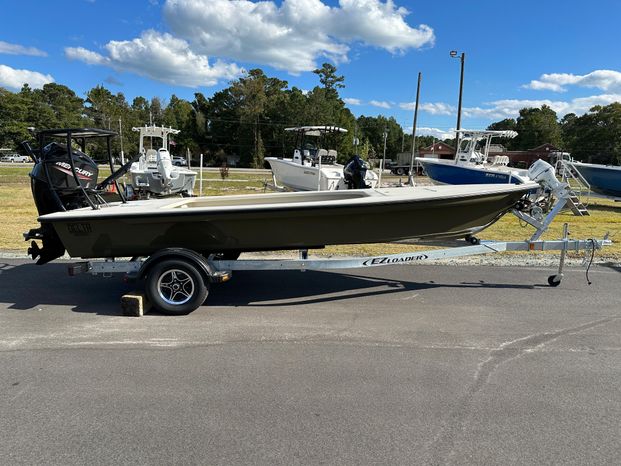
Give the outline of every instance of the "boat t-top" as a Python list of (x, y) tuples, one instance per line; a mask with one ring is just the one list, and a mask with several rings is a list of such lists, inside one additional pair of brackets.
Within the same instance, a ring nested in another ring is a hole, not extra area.
[(333, 190), (369, 188), (375, 188), (378, 178), (376, 174), (368, 169), (368, 164), (357, 156), (353, 157), (344, 165), (337, 163), (337, 151), (333, 149), (326, 149), (320, 146), (327, 144), (329, 135), (341, 133), (348, 133), (346, 129), (335, 126), (303, 126), (297, 127), (285, 128), (285, 131), (296, 133), (296, 143), (292, 158), (283, 158), (269, 157), (265, 159), (271, 166), (275, 187), (284, 187), (294, 191)]
[[(186, 168), (174, 166), (168, 148), (168, 136), (178, 134), (180, 130), (152, 125), (150, 126), (135, 127), (131, 129), (140, 133), (139, 146), (140, 159), (131, 166), (130, 171), (133, 189), (139, 197), (146, 197), (155, 196), (159, 197), (179, 194), (184, 195), (192, 195), (197, 173)], [(161, 140), (161, 146), (156, 148), (152, 145), (154, 138)], [(144, 139), (148, 137), (148, 143)]]
[(454, 160), (417, 157), (416, 161), (422, 165), (426, 173), (432, 181), (438, 184), (471, 184), (504, 183), (522, 184), (528, 181), (528, 171), (509, 167), (509, 157), (501, 154), (490, 159), (489, 154), (492, 138), (515, 138), (518, 133), (512, 130), (496, 131), (489, 130), (483, 131), (459, 130), (458, 134), (460, 142)]

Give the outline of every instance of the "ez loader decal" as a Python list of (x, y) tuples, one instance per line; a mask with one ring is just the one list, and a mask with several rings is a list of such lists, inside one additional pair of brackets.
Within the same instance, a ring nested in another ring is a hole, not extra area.
[(374, 257), (366, 260), (363, 263), (364, 266), (369, 266), (390, 264), (403, 262), (407, 262), (418, 261), (428, 259), (428, 255), (422, 254), (421, 255), (390, 258), (385, 256), (381, 257)]

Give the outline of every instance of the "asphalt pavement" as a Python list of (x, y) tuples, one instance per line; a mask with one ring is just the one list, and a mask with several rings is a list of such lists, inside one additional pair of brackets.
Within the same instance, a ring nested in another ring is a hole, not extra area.
[(552, 269), (508, 267), (400, 266), (344, 272), (236, 272), (230, 282), (213, 286), (205, 305), (186, 317), (151, 314), (136, 319), (120, 315), (119, 296), (130, 289), (117, 278), (83, 276), (67, 277), (64, 263), (38, 267), (20, 260), (1, 259), (0, 272), (0, 464), (543, 464), (620, 464), (621, 455), (621, 269), (598, 266), (589, 274), (593, 284), (587, 285), (583, 269), (571, 268), (559, 288), (547, 287), (546, 280)]

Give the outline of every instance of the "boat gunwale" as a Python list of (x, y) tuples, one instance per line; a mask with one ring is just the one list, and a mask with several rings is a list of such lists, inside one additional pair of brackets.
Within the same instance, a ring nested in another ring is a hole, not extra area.
[[(37, 217), (40, 222), (59, 223), (70, 221), (95, 221), (101, 219), (108, 219), (192, 216), (199, 215), (222, 215), (240, 213), (265, 212), (276, 212), (292, 210), (308, 210), (326, 209), (326, 201), (308, 201), (310, 202), (273, 203), (224, 206), (189, 208), (185, 209), (180, 207), (170, 208), (164, 206), (146, 211), (134, 209), (122, 211), (118, 208), (108, 214), (105, 208), (95, 210), (88, 208), (77, 209), (64, 212), (58, 212)], [(489, 189), (484, 192), (456, 193), (433, 197), (422, 197), (418, 198), (401, 196), (396, 198), (387, 194), (382, 194), (380, 190), (358, 190), (362, 191), (373, 191), (380, 195), (375, 195), (368, 193), (354, 199), (337, 200), (329, 203), (329, 210), (360, 207), (365, 205), (377, 207), (386, 206), (399, 206), (405, 204), (416, 204), (433, 201), (467, 200), (474, 200), (499, 195), (516, 194), (520, 192), (524, 195), (538, 184), (528, 182), (520, 184), (502, 184), (468, 185), (469, 186), (502, 187), (502, 189)], [(109, 207), (118, 207), (122, 208), (122, 204), (118, 203)], [(432, 191), (435, 187), (423, 187)], [(187, 203), (192, 199), (180, 201)]]
[(598, 169), (611, 170), (621, 170), (621, 166), (615, 165), (608, 165), (598, 164), (583, 162), (573, 161), (568, 162), (573, 165), (574, 164), (579, 166), (583, 166), (589, 168)]
[(440, 165), (451, 166), (473, 170), (496, 171), (503, 174), (509, 174), (515, 177), (520, 177), (525, 179), (521, 182), (528, 182), (528, 170), (526, 169), (515, 168), (502, 165), (496, 165), (489, 163), (487, 165), (483, 164), (479, 164), (459, 163), (452, 159), (436, 159), (420, 157), (416, 157), (416, 160), (422, 164), (429, 163)]

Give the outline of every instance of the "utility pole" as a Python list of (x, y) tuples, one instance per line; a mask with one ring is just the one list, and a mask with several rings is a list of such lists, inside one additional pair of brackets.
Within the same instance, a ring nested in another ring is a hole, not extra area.
[[(464, 70), (465, 58), (465, 52), (462, 52), (459, 58), (461, 63), (460, 78), (459, 92), (458, 109), (457, 117), (456, 136), (456, 140), (457, 142), (456, 147), (457, 151), (459, 147), (460, 138), (461, 122), (462, 100), (463, 92)], [(454, 50), (450, 51), (450, 55), (453, 59), (458, 57), (458, 52)]]
[(410, 168), (408, 178), (408, 182), (410, 186), (414, 185), (413, 177), (414, 163), (416, 144), (416, 138), (417, 118), (419, 105), (420, 95), (420, 89), (422, 77), (422, 73), (419, 71), (418, 76), (417, 89), (415, 107), (413, 123), (412, 134), (412, 150)]

